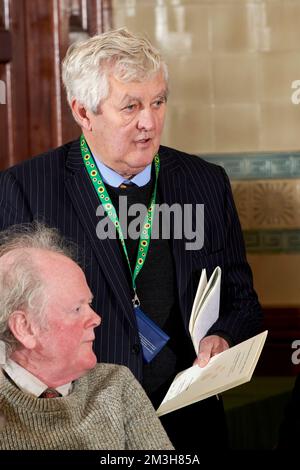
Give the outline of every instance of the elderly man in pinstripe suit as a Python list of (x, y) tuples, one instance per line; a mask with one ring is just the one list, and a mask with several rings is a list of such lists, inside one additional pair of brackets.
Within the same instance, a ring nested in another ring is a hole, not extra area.
[[(99, 361), (127, 365), (141, 382), (155, 406), (159, 404), (175, 374), (196, 361), (203, 367), (210, 357), (255, 334), (260, 327), (261, 311), (252, 283), (252, 275), (246, 260), (243, 238), (228, 179), (223, 169), (190, 155), (160, 145), (168, 95), (167, 68), (159, 53), (148, 40), (123, 28), (94, 37), (70, 47), (63, 64), (63, 79), (72, 113), (82, 132), (81, 138), (3, 172), (0, 177), (0, 229), (16, 223), (39, 220), (58, 228), (64, 236), (75, 241), (79, 246), (78, 256), (94, 296), (94, 309), (102, 315), (102, 328), (96, 330), (94, 349)], [(176, 448), (226, 448), (226, 427), (221, 400), (214, 397), (165, 416), (162, 421)], [(205, 268), (209, 277), (216, 266), (222, 268), (221, 303), (219, 317), (199, 345), (199, 352), (196, 358), (188, 331), (189, 318), (201, 271)], [(188, 238), (183, 229), (181, 238), (177, 236), (175, 228), (171, 226), (168, 239), (159, 230), (159, 236), (151, 237), (153, 209), (160, 204), (191, 208), (191, 223), (194, 229), (197, 221), (196, 208), (201, 203), (204, 207), (204, 236), (202, 245), (187, 249)], [(156, 356), (150, 359), (145, 357), (139, 336), (140, 320), (144, 315), (154, 323), (142, 334), (146, 336), (154, 331), (164, 338)], [(123, 235), (133, 219), (135, 203), (145, 208), (145, 224), (136, 224), (138, 236)], [(128, 213), (125, 218), (121, 208), (122, 197), (126, 199)], [(191, 430), (191, 418), (197, 425), (197, 432)], [(103, 220), (106, 225), (107, 237), (103, 229)]]

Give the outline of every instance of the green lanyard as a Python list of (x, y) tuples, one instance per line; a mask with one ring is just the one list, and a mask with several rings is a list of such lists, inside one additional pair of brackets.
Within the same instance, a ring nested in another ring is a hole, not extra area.
[(143, 266), (148, 252), (151, 237), (157, 189), (157, 184), (160, 166), (160, 161), (158, 153), (154, 156), (155, 172), (156, 176), (154, 189), (151, 198), (150, 202), (144, 222), (139, 241), (138, 253), (133, 274), (128, 255), (124, 238), (117, 214), (105, 186), (100, 173), (93, 157), (83, 135), (81, 135), (80, 142), (82, 155), (84, 163), (93, 185), (98, 195), (100, 201), (103, 206), (105, 211), (117, 230), (122, 247), (124, 251), (132, 278), (132, 283), (135, 295), (134, 302), (137, 306), (139, 303), (136, 293), (136, 278)]

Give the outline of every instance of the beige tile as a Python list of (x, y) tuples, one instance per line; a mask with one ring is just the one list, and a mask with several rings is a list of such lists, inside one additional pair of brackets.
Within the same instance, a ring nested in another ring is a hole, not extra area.
[(208, 44), (209, 36), (208, 32), (209, 18), (209, 8), (201, 2), (187, 2), (185, 5), (180, 2), (133, 1), (115, 2), (113, 14), (114, 20), (114, 27), (120, 27), (125, 25), (133, 31), (143, 31), (148, 33), (151, 39), (155, 41), (164, 53), (176, 55), (179, 53), (197, 53), (208, 50)]
[(169, 57), (168, 61), (170, 82), (170, 100), (171, 104), (181, 104), (185, 106), (187, 104), (210, 104), (212, 101), (212, 82), (211, 59), (210, 55), (192, 55), (190, 56), (181, 56), (176, 59), (173, 57)]
[(253, 39), (251, 35), (251, 30), (246, 5), (229, 3), (227, 4), (223, 3), (221, 4), (213, 5), (211, 8), (211, 14), (210, 18), (211, 22), (212, 42), (212, 47), (213, 51), (233, 52), (249, 50), (253, 49)]
[[(153, 7), (159, 5), (163, 5), (167, 7), (182, 6), (198, 5), (214, 3), (214, 2), (219, 3), (238, 2), (242, 1), (243, 2), (248, 2), (249, 0), (116, 0), (112, 0), (113, 8), (118, 8), (127, 6), (128, 9), (135, 5), (152, 5)], [(262, 0), (250, 0), (252, 2), (260, 1)]]
[(255, 105), (219, 105), (214, 107), (214, 123), (215, 145), (215, 150), (218, 152), (245, 151), (258, 150), (259, 124), (259, 106)]
[(191, 49), (194, 54), (198, 54), (202, 52), (206, 52), (211, 49), (210, 30), (209, 8), (205, 2), (197, 2), (189, 4), (186, 1), (187, 5), (185, 11), (185, 30), (191, 34)]
[[(198, 1), (202, 2), (202, 1), (210, 4), (223, 5), (234, 5), (232, 4), (247, 5), (245, 6), (250, 7), (253, 5), (264, 5), (267, 3), (279, 2), (284, 1), (282, 2), (289, 1), (289, 0), (190, 0), (192, 1)], [(188, 2), (189, 0), (179, 0), (182, 1), (186, 1)], [(295, 0), (293, 1), (297, 1), (299, 0)]]
[(138, 32), (147, 34), (151, 41), (155, 43), (156, 35), (156, 20), (155, 9), (153, 5), (143, 4), (137, 4), (130, 8), (129, 7), (115, 8), (113, 11), (113, 28), (118, 28), (126, 26), (130, 30), (134, 32)]
[(258, 62), (259, 72), (258, 83), (259, 99), (264, 102), (269, 101), (284, 101), (287, 105), (290, 101), (292, 92), (291, 89), (291, 85), (294, 80), (300, 79), (300, 52), (277, 52), (259, 54)]
[(191, 106), (168, 106), (167, 116), (165, 130), (162, 141), (163, 144), (168, 146), (177, 148), (189, 153), (198, 153), (211, 152), (213, 151), (212, 142), (212, 117), (211, 108), (207, 106), (199, 106), (195, 107)]
[(300, 105), (287, 104), (283, 103), (270, 103), (261, 105), (261, 116), (260, 139), (260, 150), (299, 150), (300, 146), (300, 134), (299, 130), (300, 122)]
[(209, 45), (209, 8), (199, 3), (185, 6), (179, 2), (167, 3), (161, 3), (157, 2), (156, 6), (154, 7), (156, 16), (156, 39), (159, 43), (162, 51), (168, 54), (175, 56), (181, 53), (188, 54), (195, 53), (199, 54), (203, 51), (207, 52)]
[(227, 103), (252, 103), (257, 101), (257, 59), (256, 54), (246, 53), (244, 54), (232, 54), (214, 55), (212, 59), (213, 69), (213, 77), (214, 103), (217, 105)]
[(299, 22), (300, 20), (300, 1), (293, 1), (285, 0), (284, 2), (278, 1), (267, 2), (265, 6), (266, 10), (266, 19), (267, 25), (270, 31), (270, 48), (273, 50), (299, 50), (300, 34)]

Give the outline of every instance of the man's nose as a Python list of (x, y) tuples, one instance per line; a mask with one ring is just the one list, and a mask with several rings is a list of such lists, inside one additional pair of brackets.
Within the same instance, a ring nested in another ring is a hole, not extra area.
[(100, 316), (90, 307), (90, 313), (88, 322), (88, 326), (89, 326), (94, 328), (100, 325), (102, 320)]
[(155, 124), (154, 111), (150, 108), (145, 108), (140, 111), (138, 118), (138, 122), (137, 125), (138, 129), (144, 129), (148, 131), (153, 130), (155, 126)]

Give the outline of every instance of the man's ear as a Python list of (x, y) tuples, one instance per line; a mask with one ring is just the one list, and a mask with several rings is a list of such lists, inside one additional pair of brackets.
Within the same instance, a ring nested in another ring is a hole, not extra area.
[(33, 327), (32, 321), (30, 317), (26, 312), (21, 310), (17, 310), (12, 313), (9, 318), (8, 323), (10, 329), (12, 333), (19, 342), (27, 349), (32, 349), (36, 346), (37, 342), (37, 333), (36, 328)]
[(81, 128), (90, 131), (92, 130), (92, 126), (91, 122), (90, 117), (91, 112), (89, 111), (81, 104), (75, 99), (74, 98), (71, 104), (71, 107), (73, 115), (74, 118)]

